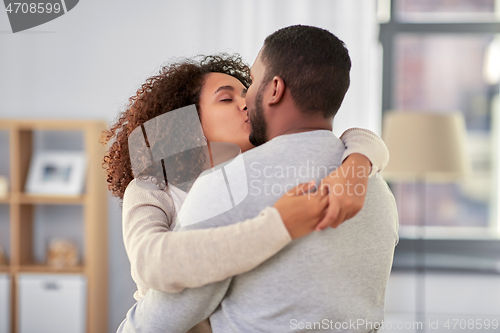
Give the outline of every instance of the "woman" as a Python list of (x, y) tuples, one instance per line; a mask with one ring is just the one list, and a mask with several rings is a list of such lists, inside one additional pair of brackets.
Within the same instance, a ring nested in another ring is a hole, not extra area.
[[(273, 207), (267, 207), (255, 218), (220, 228), (171, 233), (175, 216), (175, 202), (181, 204), (186, 194), (172, 186), (170, 191), (158, 189), (154, 184), (134, 179), (130, 163), (127, 140), (130, 133), (145, 122), (169, 111), (193, 104), (197, 107), (204, 135), (209, 142), (230, 142), (238, 145), (243, 152), (252, 148), (248, 138), (250, 130), (244, 96), (246, 89), (250, 84), (249, 69), (238, 56), (221, 55), (204, 57), (200, 61), (188, 60), (163, 67), (158, 75), (149, 78), (129, 101), (129, 106), (105, 134), (103, 142), (113, 141), (103, 163), (108, 175), (108, 186), (114, 195), (123, 200), (123, 228), (125, 245), (131, 264), (132, 276), (138, 287), (134, 297), (138, 300), (151, 288), (168, 292), (178, 292), (186, 288), (197, 287), (249, 271), (278, 252), (292, 240), (304, 236), (313, 231), (324, 216), (328, 203), (328, 197), (323, 190), (315, 196), (299, 195), (295, 189), (277, 201)], [(344, 134), (342, 138), (347, 147), (344, 163), (339, 169), (356, 165), (369, 166), (370, 161), (360, 154), (350, 154), (354, 152), (370, 155), (373, 166), (372, 174), (387, 164), (388, 154), (383, 142), (369, 131), (352, 129)], [(366, 182), (366, 179), (349, 178), (351, 173), (336, 172), (335, 177), (325, 178), (325, 183)], [(357, 204), (340, 206), (342, 221), (355, 215), (362, 205), (364, 194)], [(214, 91), (206, 89), (207, 83), (214, 81), (219, 88)], [(298, 189), (309, 190), (312, 184), (301, 184)], [(206, 320), (195, 327), (199, 329), (207, 325)], [(351, 152), (350, 141), (355, 148)]]

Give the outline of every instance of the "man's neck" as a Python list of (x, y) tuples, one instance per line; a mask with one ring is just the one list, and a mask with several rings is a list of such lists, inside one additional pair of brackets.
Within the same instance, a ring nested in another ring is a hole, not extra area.
[(280, 134), (281, 135), (291, 134), (305, 132), (320, 130), (327, 130), (332, 131), (332, 125), (328, 126), (304, 126), (297, 128), (291, 129)]
[(286, 125), (277, 127), (272, 133), (268, 133), (269, 137), (268, 138), (269, 140), (275, 137), (283, 135), (290, 134), (306, 132), (320, 130), (326, 130), (333, 131), (333, 116), (326, 119), (321, 116), (306, 116), (297, 117), (288, 121)]

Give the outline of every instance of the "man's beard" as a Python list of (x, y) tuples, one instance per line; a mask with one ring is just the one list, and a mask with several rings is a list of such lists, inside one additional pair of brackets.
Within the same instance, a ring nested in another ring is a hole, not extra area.
[(255, 101), (255, 108), (254, 112), (249, 113), (249, 118), (251, 126), (251, 132), (249, 136), (249, 142), (255, 146), (258, 146), (263, 144), (268, 141), (267, 134), (267, 125), (266, 121), (264, 117), (263, 102), (262, 104), (263, 96), (263, 89), (259, 89), (256, 96)]

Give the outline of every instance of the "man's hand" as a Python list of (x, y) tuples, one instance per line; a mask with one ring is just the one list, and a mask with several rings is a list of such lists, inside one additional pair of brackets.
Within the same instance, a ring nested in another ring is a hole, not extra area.
[(329, 198), (329, 203), (326, 214), (319, 224), (315, 228), (316, 231), (320, 231), (330, 227), (336, 228), (346, 220), (352, 218), (360, 211), (363, 206), (366, 194), (368, 179), (371, 168), (371, 162), (363, 155), (355, 153), (348, 156), (344, 161), (342, 165), (322, 180), (319, 187), (319, 191), (327, 193)]

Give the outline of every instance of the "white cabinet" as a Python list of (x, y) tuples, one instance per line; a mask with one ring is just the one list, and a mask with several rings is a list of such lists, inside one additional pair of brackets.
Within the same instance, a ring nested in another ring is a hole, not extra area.
[(51, 274), (20, 274), (18, 278), (18, 293), (19, 333), (85, 333), (86, 329), (86, 300), (87, 282), (86, 277), (82, 275)]
[(10, 331), (10, 276), (6, 274), (0, 274), (0, 333), (9, 333)]

